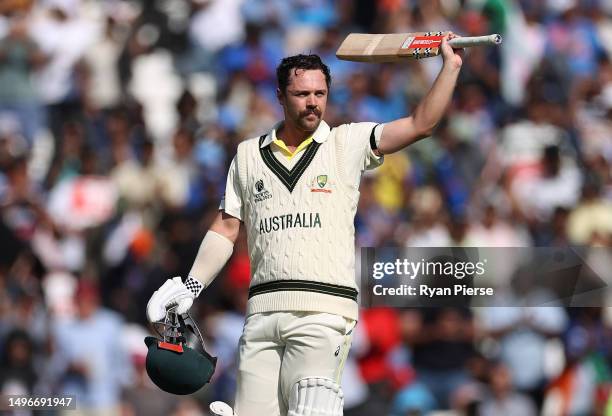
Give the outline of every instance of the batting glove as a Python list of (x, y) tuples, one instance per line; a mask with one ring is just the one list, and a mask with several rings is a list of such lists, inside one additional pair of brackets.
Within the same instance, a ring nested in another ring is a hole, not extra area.
[(181, 314), (186, 313), (191, 307), (195, 298), (200, 294), (204, 287), (202, 283), (197, 280), (190, 277), (183, 283), (181, 277), (175, 277), (168, 280), (156, 291), (152, 295), (147, 305), (147, 317), (150, 322), (157, 322), (163, 320), (166, 316), (167, 309), (176, 305), (176, 313)]

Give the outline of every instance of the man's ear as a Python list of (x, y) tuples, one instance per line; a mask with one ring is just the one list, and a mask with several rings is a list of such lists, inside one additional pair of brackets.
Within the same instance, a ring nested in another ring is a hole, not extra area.
[(282, 91), (278, 88), (276, 90), (276, 96), (278, 101), (281, 106), (284, 106), (284, 95)]

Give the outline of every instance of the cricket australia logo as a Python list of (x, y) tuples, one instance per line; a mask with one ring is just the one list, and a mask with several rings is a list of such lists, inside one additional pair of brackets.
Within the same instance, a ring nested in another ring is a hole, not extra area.
[(272, 198), (272, 194), (268, 191), (265, 188), (264, 183), (262, 179), (260, 179), (255, 183), (255, 187), (256, 193), (254, 194), (254, 198), (255, 202), (261, 202), (266, 200)]
[(317, 183), (320, 188), (324, 188), (327, 182), (327, 175), (320, 175), (318, 176), (317, 177)]
[(332, 191), (331, 187), (332, 183), (328, 179), (328, 175), (318, 175), (311, 181), (310, 186), (311, 192), (331, 193)]

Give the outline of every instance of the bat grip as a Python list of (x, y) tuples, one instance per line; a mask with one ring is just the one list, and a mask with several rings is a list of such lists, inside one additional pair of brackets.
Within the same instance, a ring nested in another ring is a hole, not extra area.
[(502, 43), (502, 39), (501, 35), (497, 34), (491, 34), (493, 35), (470, 37), (461, 37), (452, 39), (447, 43), (454, 48), (461, 48), (477, 46), (492, 45), (497, 45)]

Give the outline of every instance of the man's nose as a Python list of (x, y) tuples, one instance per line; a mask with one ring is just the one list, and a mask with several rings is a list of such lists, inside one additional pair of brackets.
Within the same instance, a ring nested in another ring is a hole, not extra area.
[(316, 107), (317, 105), (316, 97), (312, 94), (310, 95), (308, 95), (306, 102), (307, 107)]

